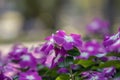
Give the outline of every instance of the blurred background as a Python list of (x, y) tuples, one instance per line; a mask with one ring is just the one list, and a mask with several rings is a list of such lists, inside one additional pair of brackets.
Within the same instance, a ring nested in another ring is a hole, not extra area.
[(0, 44), (10, 44), (8, 43), (14, 44), (12, 43), (27, 42), (42, 42), (46, 36), (47, 36), (59, 29), (62, 29), (69, 33), (71, 33), (72, 32), (82, 34), (80, 35), (85, 36), (85, 28), (87, 24), (91, 22), (93, 18), (98, 17), (109, 21), (110, 23), (110, 31), (112, 32), (117, 29), (116, 26), (117, 28), (120, 24), (119, 21), (120, 23), (120, 0), (0, 0)]

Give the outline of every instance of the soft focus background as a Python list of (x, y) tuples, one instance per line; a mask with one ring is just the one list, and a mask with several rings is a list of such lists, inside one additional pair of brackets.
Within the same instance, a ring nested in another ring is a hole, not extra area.
[(110, 23), (110, 28), (111, 32), (115, 31), (120, 24), (119, 21), (120, 23), (120, 0), (0, 0), (0, 42), (1, 46), (0, 47), (1, 49), (5, 48), (9, 46), (9, 44), (19, 43), (21, 42), (26, 44), (31, 45), (35, 43), (42, 42), (46, 36), (47, 36), (59, 29), (62, 29), (69, 33), (72, 32), (76, 33), (80, 33), (83, 36), (85, 36), (85, 28), (87, 24), (91, 22), (93, 18), (98, 17), (109, 21)]

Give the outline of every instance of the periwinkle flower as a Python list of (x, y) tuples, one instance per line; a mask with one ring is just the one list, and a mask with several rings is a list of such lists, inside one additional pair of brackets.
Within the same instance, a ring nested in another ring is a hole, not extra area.
[(3, 72), (1, 70), (0, 73), (0, 80), (13, 80), (9, 77), (5, 76)]
[(93, 19), (93, 21), (89, 24), (87, 26), (87, 30), (88, 34), (100, 34), (105, 35), (109, 33), (109, 25), (108, 21), (103, 20), (99, 18), (97, 18)]
[(20, 73), (19, 78), (18, 80), (42, 80), (41, 76), (38, 76), (40, 75), (36, 72), (28, 71), (29, 72), (24, 72)]
[(100, 43), (95, 40), (90, 41), (86, 42), (84, 46), (86, 51), (90, 53), (90, 55), (96, 55), (100, 54), (105, 53), (105, 51), (103, 47)]
[(68, 73), (68, 69), (66, 68), (60, 68), (57, 72), (60, 74), (64, 73)]
[(54, 39), (57, 45), (61, 46), (66, 50), (70, 50), (74, 48), (74, 47), (78, 48), (81, 47), (82, 43), (81, 36), (77, 34), (72, 34), (68, 35), (62, 30), (58, 30), (54, 36)]
[(108, 52), (119, 52), (120, 42), (120, 29), (119, 32), (111, 36), (106, 36), (103, 42), (103, 44)]
[(44, 52), (45, 54), (49, 54), (49, 52), (53, 49), (55, 44), (54, 43), (53, 35), (45, 39), (48, 40), (41, 46), (40, 51)]
[(102, 57), (106, 55), (106, 52), (104, 48), (98, 41), (94, 40), (85, 42), (84, 43), (83, 45), (82, 48), (79, 49), (81, 50), (80, 54), (81, 52), (80, 56), (76, 57), (82, 59), (87, 59), (91, 56)]
[(22, 55), (27, 53), (28, 52), (28, 48), (22, 45), (15, 45), (15, 47), (14, 45), (12, 49), (8, 54), (8, 58), (11, 60), (18, 60), (16, 61), (20, 60), (20, 56), (22, 56)]
[(31, 67), (31, 68), (35, 68), (37, 64), (36, 60), (31, 53), (26, 53), (28, 54), (25, 54), (21, 56), (20, 55), (20, 59), (19, 63), (22, 68)]
[(4, 65), (2, 71), (3, 71), (5, 76), (12, 77), (13, 77), (19, 73), (21, 71), (19, 70), (20, 68), (19, 64), (11, 63), (7, 63), (9, 64)]
[(116, 42), (111, 45), (111, 50), (115, 51), (120, 52), (120, 37), (117, 41), (116, 39)]
[(117, 72), (116, 71), (115, 67), (107, 67), (109, 68), (104, 68), (102, 72), (103, 72), (104, 76), (107, 77), (111, 78), (113, 76), (115, 76), (113, 75)]
[(81, 52), (80, 56), (77, 56), (76, 59), (88, 59), (90, 57), (90, 53), (84, 50), (81, 50), (80, 54)]
[(86, 72), (82, 72), (81, 75), (85, 80), (110, 80), (108, 78), (104, 76), (101, 72), (93, 71), (88, 71)]
[(116, 60), (120, 61), (120, 57), (114, 56), (110, 56), (106, 58), (109, 60), (107, 61)]
[[(40, 62), (42, 59), (42, 64), (50, 68), (53, 68), (60, 62), (64, 59), (66, 52), (63, 48), (60, 49), (56, 48), (52, 50), (51, 50), (48, 55), (45, 55), (40, 58)], [(45, 53), (40, 53), (43, 54)]]

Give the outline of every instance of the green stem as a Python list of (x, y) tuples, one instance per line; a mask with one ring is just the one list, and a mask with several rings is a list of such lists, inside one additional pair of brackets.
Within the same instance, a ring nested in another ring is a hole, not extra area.
[(73, 73), (71, 68), (69, 68), (70, 74), (70, 80), (75, 80)]

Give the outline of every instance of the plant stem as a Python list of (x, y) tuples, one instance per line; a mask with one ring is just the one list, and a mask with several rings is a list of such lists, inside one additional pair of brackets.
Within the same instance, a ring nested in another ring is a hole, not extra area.
[(70, 74), (70, 80), (75, 80), (73, 73), (71, 68), (69, 68)]

